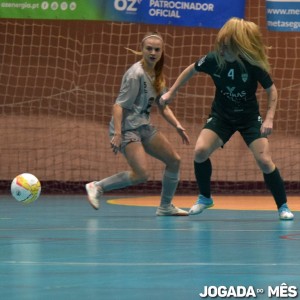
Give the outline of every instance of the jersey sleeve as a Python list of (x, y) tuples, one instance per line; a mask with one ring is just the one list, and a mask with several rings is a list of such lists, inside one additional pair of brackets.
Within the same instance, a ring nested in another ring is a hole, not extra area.
[(208, 60), (207, 56), (203, 56), (203, 57), (196, 61), (194, 65), (195, 70), (198, 72), (207, 72), (208, 68)]
[(212, 70), (216, 64), (215, 53), (213, 52), (209, 52), (208, 54), (202, 57), (197, 61), (196, 62), (194, 66), (196, 71), (201, 72), (203, 72), (207, 74), (211, 74)]
[(138, 95), (140, 86), (140, 82), (138, 77), (134, 76), (124, 76), (122, 80), (122, 82), (119, 94), (116, 100), (116, 103), (120, 105), (122, 107), (126, 109), (131, 109)]
[(273, 81), (269, 73), (262, 69), (258, 67), (256, 67), (255, 70), (256, 76), (258, 81), (264, 89), (268, 89), (269, 88), (273, 85)]

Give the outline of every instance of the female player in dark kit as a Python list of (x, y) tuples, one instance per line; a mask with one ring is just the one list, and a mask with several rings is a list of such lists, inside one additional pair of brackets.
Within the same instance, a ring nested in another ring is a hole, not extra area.
[(111, 139), (111, 145), (113, 152), (117, 154), (120, 151), (125, 157), (130, 167), (130, 171), (124, 171), (104, 179), (86, 184), (86, 188), (88, 195), (88, 199), (93, 208), (98, 209), (100, 200), (104, 192), (122, 188), (144, 182), (148, 180), (149, 175), (146, 158), (147, 154), (161, 161), (165, 164), (165, 169), (163, 174), (161, 198), (160, 204), (156, 211), (156, 215), (161, 216), (187, 216), (188, 212), (174, 206), (172, 202), (179, 180), (180, 162), (180, 157), (174, 149), (163, 133), (153, 126), (150, 121), (150, 113), (153, 105), (157, 105), (159, 111), (163, 118), (174, 127), (182, 139), (183, 143), (189, 144), (189, 138), (184, 129), (171, 110), (168, 106), (158, 104), (161, 96), (166, 90), (166, 86), (163, 72), (164, 62), (164, 43), (160, 34), (154, 32), (146, 34), (141, 43), (142, 53), (130, 50), (136, 54), (142, 55), (142, 59), (131, 66), (126, 72), (123, 77), (119, 94), (113, 107), (113, 115), (110, 123), (110, 127), (109, 131)]
[[(287, 206), (287, 199), (283, 180), (271, 157), (267, 136), (271, 134), (273, 129), (273, 121), (278, 100), (277, 90), (269, 74), (270, 67), (260, 31), (257, 25), (252, 22), (237, 18), (231, 18), (224, 25), (217, 34), (215, 46), (215, 50), (211, 52), (186, 68), (179, 76), (168, 92), (162, 96), (160, 100), (161, 104), (169, 104), (179, 88), (198, 72), (203, 72), (211, 76), (215, 86), (215, 95), (210, 115), (196, 142), (194, 156), (194, 170), (200, 193), (196, 203), (190, 209), (189, 214), (199, 214), (205, 209), (213, 206), (213, 200), (211, 196), (211, 183), (212, 165), (209, 157), (217, 149), (225, 144), (236, 131), (240, 133), (252, 153), (259, 167), (263, 173), (263, 177), (275, 200), (281, 220), (292, 220), (294, 216)], [(256, 95), (258, 83), (266, 90), (268, 105), (265, 120), (260, 116), (259, 107)]]

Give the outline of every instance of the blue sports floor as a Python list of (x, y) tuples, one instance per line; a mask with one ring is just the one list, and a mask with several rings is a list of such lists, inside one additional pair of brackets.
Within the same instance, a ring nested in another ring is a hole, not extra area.
[[(43, 195), (34, 203), (28, 206), (24, 206), (12, 199), (10, 195), (1, 195), (0, 232), (0, 297), (4, 300), (148, 300), (185, 300), (202, 299), (199, 295), (208, 287), (212, 293), (222, 286), (226, 286), (228, 290), (240, 286), (256, 292), (256, 299), (269, 299), (268, 293), (270, 288), (274, 291), (271, 299), (279, 299), (276, 288), (285, 282), (300, 298), (300, 215), (298, 207), (293, 209), (295, 216), (295, 221), (279, 221), (276, 211), (269, 210), (219, 209), (217, 202), (214, 208), (206, 211), (201, 215), (185, 217), (155, 217), (155, 206), (125, 205), (121, 205), (114, 197), (106, 198), (111, 202), (103, 201), (99, 211), (93, 210), (85, 199), (85, 195), (71, 196), (53, 196)], [(207, 296), (206, 299), (224, 299), (220, 294)]]

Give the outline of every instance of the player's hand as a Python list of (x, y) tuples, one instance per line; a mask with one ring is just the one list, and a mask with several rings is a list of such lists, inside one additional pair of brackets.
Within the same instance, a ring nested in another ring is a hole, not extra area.
[(187, 144), (188, 145), (190, 144), (190, 140), (188, 135), (187, 134), (185, 130), (181, 125), (177, 125), (177, 128), (176, 129), (179, 135), (181, 136), (183, 144)]
[(260, 128), (261, 133), (263, 136), (267, 136), (271, 134), (273, 129), (273, 121), (271, 120), (266, 119), (262, 124), (261, 129)]
[(120, 149), (120, 145), (121, 145), (122, 138), (121, 134), (115, 134), (112, 138), (110, 142), (111, 146), (112, 149), (115, 154), (117, 154)]

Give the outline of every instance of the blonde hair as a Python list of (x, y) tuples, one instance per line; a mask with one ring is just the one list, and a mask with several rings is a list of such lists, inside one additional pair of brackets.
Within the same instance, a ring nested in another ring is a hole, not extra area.
[(244, 69), (244, 65), (241, 58), (245, 60), (251, 64), (259, 67), (268, 72), (270, 72), (270, 66), (266, 52), (267, 47), (264, 44), (262, 40), (262, 35), (259, 28), (255, 23), (234, 17), (228, 20), (220, 30), (217, 36), (216, 41), (215, 47), (218, 64), (222, 67), (225, 65), (225, 61), (220, 52), (222, 46), (226, 43), (235, 56), (239, 63)]
[[(164, 65), (164, 49), (163, 49), (160, 60), (156, 63), (155, 68), (154, 66), (155, 78), (153, 84), (153, 86), (158, 95), (161, 94), (166, 86), (166, 84), (163, 71)], [(157, 32), (148, 32), (143, 38), (141, 44), (141, 48), (143, 48), (144, 44), (145, 41), (149, 38), (155, 37), (161, 40), (163, 44), (163, 39), (161, 35)], [(126, 49), (137, 55), (143, 55), (142, 51), (136, 51), (129, 48), (124, 48)]]

